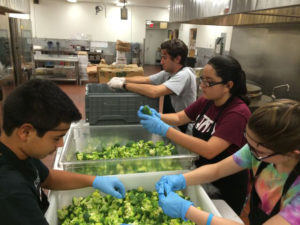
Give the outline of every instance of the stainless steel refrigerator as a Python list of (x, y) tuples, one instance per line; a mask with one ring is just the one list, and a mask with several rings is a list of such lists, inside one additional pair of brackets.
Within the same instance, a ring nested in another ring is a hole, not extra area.
[[(0, 15), (0, 107), (1, 105), (0, 114), (0, 118), (2, 119), (2, 103), (3, 101), (10, 92), (14, 89), (15, 85), (15, 80), (14, 67), (12, 55), (12, 51), (10, 35), (9, 24), (9, 20), (8, 16), (4, 15)], [(2, 120), (1, 122), (2, 125)]]
[(32, 73), (33, 64), (32, 45), (32, 38), (31, 21), (29, 20), (13, 18), (9, 18), (7, 13), (0, 16), (0, 107), (1, 105), (0, 114), (0, 118), (2, 118), (2, 106), (3, 102), (9, 93), (17, 86), (29, 79)]

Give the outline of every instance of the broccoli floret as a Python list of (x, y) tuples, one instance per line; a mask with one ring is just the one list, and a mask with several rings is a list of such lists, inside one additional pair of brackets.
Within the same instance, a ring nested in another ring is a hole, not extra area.
[(67, 207), (65, 207), (59, 210), (57, 210), (58, 217), (60, 220), (64, 220), (68, 215), (69, 213)]
[(152, 113), (148, 105), (145, 105), (142, 110), (142, 112), (143, 114), (152, 115)]

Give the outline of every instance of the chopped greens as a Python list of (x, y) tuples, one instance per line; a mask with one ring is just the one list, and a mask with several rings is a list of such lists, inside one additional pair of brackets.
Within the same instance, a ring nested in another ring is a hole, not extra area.
[[(135, 142), (130, 140), (126, 145), (112, 144), (104, 146), (101, 145), (101, 140), (92, 138), (88, 143), (88, 146), (81, 152), (76, 152), (76, 158), (78, 161), (87, 160), (102, 160), (101, 163), (72, 167), (72, 171), (85, 174), (102, 175), (125, 174), (129, 173), (152, 172), (160, 171), (181, 170), (185, 168), (182, 161), (180, 159), (168, 158), (158, 158), (161, 156), (169, 156), (178, 154), (174, 144), (165, 144), (164, 141), (158, 141), (155, 143), (152, 141), (146, 141), (142, 140)], [(134, 158), (134, 160), (121, 160), (127, 158)], [(145, 157), (153, 157), (148, 160), (143, 159)], [(119, 161), (114, 161), (110, 159), (116, 159)]]
[[(174, 219), (164, 214), (158, 203), (158, 196), (157, 192), (145, 191), (142, 186), (137, 189), (127, 191), (125, 199), (118, 199), (108, 195), (103, 195), (98, 191), (93, 192), (92, 194), (84, 198), (82, 197), (73, 197), (72, 204), (56, 211), (61, 225), (119, 225), (123, 223), (134, 225), (155, 225), (159, 224), (166, 225), (191, 225), (195, 223), (188, 221), (184, 222), (181, 218)], [(182, 192), (178, 191), (177, 193), (182, 197), (189, 200), (189, 197), (184, 196)]]

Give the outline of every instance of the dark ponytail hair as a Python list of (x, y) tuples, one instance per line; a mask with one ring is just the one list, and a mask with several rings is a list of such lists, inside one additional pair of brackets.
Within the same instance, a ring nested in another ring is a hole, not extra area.
[(233, 81), (233, 87), (229, 90), (232, 95), (232, 96), (236, 96), (240, 98), (242, 100), (248, 105), (249, 105), (250, 101), (248, 97), (247, 96), (246, 77), (245, 73), (242, 69), (240, 64), (234, 57), (226, 55), (222, 55), (218, 56), (215, 56), (208, 61), (208, 64), (212, 66), (215, 70), (218, 76), (222, 78), (223, 82), (226, 83), (229, 81)]

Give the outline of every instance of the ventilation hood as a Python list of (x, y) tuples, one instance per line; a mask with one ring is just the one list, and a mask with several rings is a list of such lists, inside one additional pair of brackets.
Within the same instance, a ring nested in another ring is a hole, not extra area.
[(210, 25), (235, 26), (268, 24), (295, 23), (300, 22), (300, 0), (170, 0), (170, 22), (178, 22), (195, 24)]

